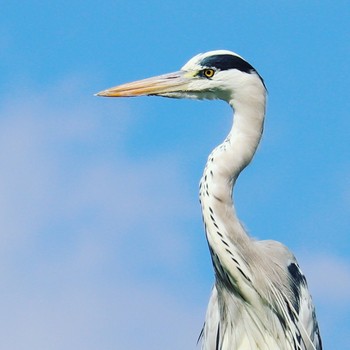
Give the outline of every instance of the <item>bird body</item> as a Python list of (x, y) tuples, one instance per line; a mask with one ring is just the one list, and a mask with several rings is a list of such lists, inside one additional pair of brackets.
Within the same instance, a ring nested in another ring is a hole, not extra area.
[(239, 175), (252, 159), (260, 141), (264, 124), (266, 100), (266, 90), (264, 82), (255, 69), (240, 56), (230, 51), (219, 50), (197, 55), (185, 64), (180, 71), (123, 85), (103, 91), (99, 96), (125, 96), (156, 95), (176, 98), (221, 99), (229, 103), (234, 112), (233, 125), (226, 139), (212, 151), (208, 158), (200, 184), (200, 199), (206, 236), (215, 272), (215, 282), (210, 299), (205, 321), (201, 334), (202, 350), (322, 350), (322, 345), (314, 308), (305, 279), (293, 254), (281, 243), (269, 240), (263, 241), (255, 240), (249, 236), (237, 217), (233, 202), (233, 188)]

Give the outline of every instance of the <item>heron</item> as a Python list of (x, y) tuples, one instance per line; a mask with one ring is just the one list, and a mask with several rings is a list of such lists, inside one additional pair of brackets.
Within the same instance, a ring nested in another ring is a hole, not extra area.
[(282, 243), (272, 240), (258, 240), (251, 237), (237, 217), (233, 199), (233, 189), (239, 175), (252, 160), (262, 136), (266, 109), (267, 91), (264, 81), (255, 68), (239, 55), (229, 50), (217, 50), (195, 55), (179, 71), (120, 85), (100, 92), (95, 95), (108, 97), (159, 96), (174, 98), (209, 99), (219, 99), (225, 101), (232, 107), (233, 113), (232, 127), (224, 141), (213, 150), (209, 156), (200, 183), (199, 195), (206, 237), (215, 275), (215, 280), (200, 337), (201, 350), (322, 350), (322, 345), (319, 328), (311, 295), (305, 278), (293, 253)]

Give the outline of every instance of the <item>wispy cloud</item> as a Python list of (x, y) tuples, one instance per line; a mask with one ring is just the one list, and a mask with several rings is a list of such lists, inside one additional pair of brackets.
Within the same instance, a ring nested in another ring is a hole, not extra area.
[(327, 254), (320, 254), (316, 255), (309, 255), (301, 259), (304, 272), (308, 277), (309, 284), (313, 291), (314, 296), (324, 303), (329, 303), (330, 299), (333, 306), (345, 306), (350, 307), (350, 296), (349, 292), (350, 288), (350, 262), (343, 258)]
[(184, 267), (189, 255), (190, 243), (181, 232), (181, 227), (190, 217), (191, 206), (185, 193), (177, 191), (183, 181), (179, 175), (177, 158), (173, 155), (160, 156), (148, 161), (134, 161), (118, 150), (123, 148), (124, 132), (128, 118), (120, 118), (118, 127), (113, 136), (112, 151), (101, 148), (101, 134), (109, 135), (104, 126), (103, 116), (93, 103), (80, 98), (60, 104), (67, 97), (64, 83), (40, 96), (30, 95), (26, 99), (8, 98), (3, 104), (0, 122), (0, 173), (1, 291), (1, 308), (0, 325), (3, 330), (2, 347), (14, 349), (77, 349), (108, 349), (123, 348), (127, 349), (150, 348), (180, 349), (195, 343), (201, 324), (202, 314), (196, 305), (190, 307), (178, 299), (178, 294), (163, 288), (151, 278), (154, 272), (171, 274)]

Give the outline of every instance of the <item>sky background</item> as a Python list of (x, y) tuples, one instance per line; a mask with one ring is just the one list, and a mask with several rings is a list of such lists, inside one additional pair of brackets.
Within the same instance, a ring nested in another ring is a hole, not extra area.
[(350, 6), (348, 1), (207, 1), (65, 1), (43, 1), (3, 2), (0, 17), (0, 347), (9, 350), (194, 349), (202, 325), (213, 280), (213, 272), (204, 236), (198, 199), (198, 184), (208, 153), (226, 136), (232, 121), (230, 107), (219, 101), (194, 101), (144, 97), (136, 99), (109, 99), (93, 97), (94, 93), (117, 84), (176, 70), (197, 53), (217, 49), (233, 50), (247, 59), (264, 78), (270, 93), (264, 137), (253, 163), (238, 180), (234, 198), (239, 215), (253, 237), (283, 241), (294, 252), (307, 276), (316, 307), (325, 349), (350, 349), (350, 95), (349, 91)]

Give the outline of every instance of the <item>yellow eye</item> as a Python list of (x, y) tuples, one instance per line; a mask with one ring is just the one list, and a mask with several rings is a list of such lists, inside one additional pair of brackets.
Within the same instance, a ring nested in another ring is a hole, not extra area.
[(207, 78), (212, 78), (214, 76), (215, 72), (213, 69), (204, 69), (203, 71), (203, 75)]

